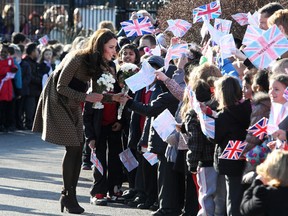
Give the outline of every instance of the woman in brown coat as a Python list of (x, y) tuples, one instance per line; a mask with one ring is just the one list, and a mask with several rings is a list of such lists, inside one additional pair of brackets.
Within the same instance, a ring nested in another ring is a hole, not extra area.
[(81, 166), (81, 156), (83, 140), (83, 126), (82, 111), (80, 103), (85, 101), (94, 102), (103, 101), (101, 102), (119, 101), (120, 95), (102, 94), (92, 93), (86, 94), (87, 88), (87, 82), (90, 80), (97, 81), (104, 71), (110, 71), (108, 64), (116, 53), (117, 40), (115, 34), (107, 29), (102, 29), (95, 32), (91, 37), (85, 49), (79, 50), (68, 54), (50, 77), (40, 97), (34, 121), (33, 132), (42, 132), (42, 139), (49, 142), (65, 146), (66, 150), (64, 155), (62, 164), (63, 182), (64, 186), (60, 200), (61, 204), (61, 212), (65, 208), (70, 213), (82, 214), (84, 210), (78, 203), (76, 196), (76, 188), (79, 177)]

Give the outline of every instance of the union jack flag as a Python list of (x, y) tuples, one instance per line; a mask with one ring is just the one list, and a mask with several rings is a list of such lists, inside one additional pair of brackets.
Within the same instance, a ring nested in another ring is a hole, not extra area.
[(138, 162), (133, 155), (130, 149), (128, 147), (127, 149), (120, 153), (119, 156), (121, 161), (127, 170), (129, 172), (137, 167), (139, 163)]
[(201, 115), (198, 114), (200, 122), (200, 124), (203, 134), (208, 137), (214, 139), (215, 137), (215, 119), (212, 118), (202, 113), (199, 114)]
[(279, 129), (279, 125), (288, 115), (288, 108), (284, 105), (278, 103), (272, 102), (271, 105), (270, 113), (267, 128), (267, 132), (270, 136), (272, 134)]
[(243, 39), (242, 43), (247, 46), (252, 42), (256, 40), (257, 40), (257, 38), (261, 36), (265, 31), (257, 27), (250, 25), (248, 25)]
[(140, 36), (146, 34), (151, 34), (154, 32), (154, 28), (152, 24), (147, 16), (137, 19), (125, 21), (120, 23), (127, 37), (138, 36)]
[(244, 52), (251, 62), (260, 69), (267, 68), (272, 61), (276, 59), (288, 50), (288, 41), (284, 34), (282, 34), (278, 27), (274, 25), (266, 31), (261, 36), (257, 38), (257, 40), (248, 45), (244, 50)]
[(235, 141), (230, 140), (227, 145), (226, 147), (219, 158), (224, 159), (234, 160), (238, 160), (243, 151), (247, 144), (247, 142), (237, 140)]
[(283, 96), (288, 102), (288, 86), (284, 91)]
[(143, 155), (143, 156), (151, 165), (152, 166), (158, 162), (157, 154), (156, 154), (149, 152), (145, 152)]
[[(233, 55), (233, 51), (237, 50), (236, 49), (236, 47), (233, 35), (232, 34), (228, 34), (228, 35), (223, 36), (220, 40), (219, 46), (221, 51), (221, 59), (223, 60)], [(224, 64), (224, 63), (225, 62), (221, 63)]]
[(218, 30), (211, 25), (209, 20), (208, 20), (204, 17), (203, 19), (204, 23), (206, 26), (211, 36), (212, 40), (213, 41), (217, 43), (218, 45), (219, 43), (221, 38), (227, 34), (225, 33), (224, 33), (219, 30)]
[(173, 59), (181, 58), (183, 56), (181, 55), (186, 55), (186, 54), (188, 50), (188, 44), (186, 43), (182, 43), (184, 44), (177, 44), (170, 46), (165, 57), (165, 70), (167, 71), (169, 66), (169, 62)]
[(267, 134), (267, 129), (268, 119), (265, 117), (262, 118), (257, 122), (255, 124), (248, 128), (248, 133), (252, 133), (252, 135), (260, 139), (261, 140), (265, 139), (264, 138)]
[(186, 33), (192, 26), (190, 23), (184, 20), (180, 19), (175, 19), (177, 20), (167, 20), (167, 22), (169, 26), (166, 30), (166, 31), (170, 31), (175, 35), (173, 36), (179, 37), (183, 37)]
[(193, 108), (193, 104), (194, 96), (195, 95), (191, 87), (189, 85), (185, 87), (187, 88), (185, 89), (187, 92), (189, 100), (189, 105), (190, 103), (191, 108)]
[(203, 20), (202, 18), (203, 16), (207, 18), (205, 19), (211, 20), (209, 19), (214, 19), (220, 16), (221, 12), (221, 10), (220, 1), (216, 1), (205, 5), (203, 5), (192, 10), (194, 11), (192, 12), (193, 18), (193, 23), (200, 22), (204, 21)]
[(188, 96), (190, 105), (197, 114), (199, 118), (201, 129), (204, 135), (213, 139), (215, 138), (215, 120), (212, 118), (204, 114), (201, 109), (199, 101), (197, 101), (195, 93), (193, 91), (190, 86), (187, 86), (186, 89)]
[(96, 158), (96, 154), (92, 149), (91, 151), (91, 155), (90, 160), (97, 169), (101, 174), (102, 176), (103, 174), (103, 167), (101, 163), (97, 157)]
[(214, 24), (214, 28), (215, 28), (220, 31), (224, 33), (229, 34), (231, 28), (232, 22), (231, 20), (227, 20), (218, 18), (216, 18)]
[(242, 26), (247, 25), (248, 23), (248, 17), (247, 13), (236, 13), (238, 14), (231, 15), (234, 20), (239, 24)]
[(258, 12), (256, 10), (252, 15), (249, 11), (247, 15), (248, 20), (248, 24), (252, 25), (253, 26), (258, 27), (259, 25), (259, 16), (260, 16)]
[(48, 44), (49, 38), (47, 35), (44, 35), (44, 36), (38, 39), (39, 43), (43, 45), (44, 46), (46, 46)]
[(166, 141), (169, 136), (175, 129), (176, 122), (174, 117), (168, 109), (165, 109), (161, 114), (157, 116), (154, 121), (153, 120), (152, 126), (164, 142), (165, 141)]

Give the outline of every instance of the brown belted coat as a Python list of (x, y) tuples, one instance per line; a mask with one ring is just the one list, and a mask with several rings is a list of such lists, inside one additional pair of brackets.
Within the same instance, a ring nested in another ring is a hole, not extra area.
[[(85, 90), (86, 92), (87, 82), (92, 78), (88, 76), (86, 68), (83, 62), (83, 57), (79, 56), (74, 53), (69, 53), (48, 79), (47, 83), (40, 96), (36, 112), (32, 131), (42, 133), (42, 139), (48, 142), (66, 146), (79, 146), (83, 141), (83, 123), (81, 103), (85, 101), (86, 95)], [(82, 92), (77, 89), (80, 86), (82, 87)], [(71, 83), (75, 83), (72, 89)]]

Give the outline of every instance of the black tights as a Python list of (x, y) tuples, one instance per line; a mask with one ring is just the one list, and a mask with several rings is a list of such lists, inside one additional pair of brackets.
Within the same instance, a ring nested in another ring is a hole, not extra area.
[(82, 156), (82, 147), (80, 146), (66, 146), (66, 151), (63, 158), (62, 165), (62, 174), (63, 178), (64, 190), (68, 190), (73, 188), (75, 191), (77, 185), (80, 173), (81, 168)]

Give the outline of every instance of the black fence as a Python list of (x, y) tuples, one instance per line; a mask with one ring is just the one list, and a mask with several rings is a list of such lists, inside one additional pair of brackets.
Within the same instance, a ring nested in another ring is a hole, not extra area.
[[(57, 26), (57, 20), (59, 15), (65, 17), (65, 26), (61, 27), (64, 34), (63, 43), (69, 43), (78, 35), (88, 36), (92, 32), (96, 30), (99, 22), (106, 20), (111, 21), (118, 30), (120, 27), (120, 22), (128, 19), (133, 11), (144, 9), (148, 11), (152, 16), (156, 16), (156, 13), (159, 7), (164, 4), (164, 0), (147, 0), (145, 1), (133, 0), (128, 1), (126, 0), (50, 0), (40, 1), (42, 0), (19, 0), (19, 14), (16, 15), (19, 20), (19, 31), (27, 35), (32, 40), (36, 40), (45, 35), (49, 35), (52, 29)], [(10, 40), (12, 32), (14, 31), (14, 15), (7, 11), (9, 4), (13, 11), (15, 5), (13, 0), (0, 1), (0, 8), (2, 12), (2, 21), (0, 18), (0, 36), (2, 40)], [(75, 9), (77, 8), (80, 17), (80, 21), (75, 21)], [(78, 27), (82, 28), (75, 31)]]

